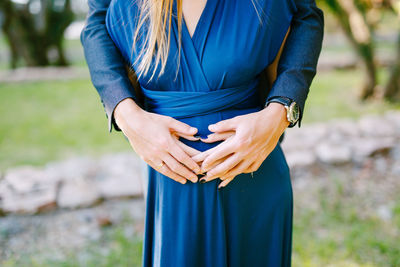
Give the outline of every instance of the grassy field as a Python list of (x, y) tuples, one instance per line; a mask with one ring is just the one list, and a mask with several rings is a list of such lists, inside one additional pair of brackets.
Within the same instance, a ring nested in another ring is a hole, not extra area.
[(400, 197), (394, 200), (393, 217), (389, 220), (383, 220), (375, 215), (362, 215), (362, 207), (366, 205), (368, 198), (362, 198), (351, 195), (348, 182), (352, 177), (341, 174), (341, 177), (336, 177), (334, 172), (328, 177), (319, 177), (331, 179), (324, 188), (320, 188), (313, 196), (319, 208), (314, 210), (297, 202), (302, 196), (295, 197), (295, 207), (293, 237), (293, 256), (292, 261), (294, 267), (317, 267), (321, 266), (340, 267), (395, 267), (400, 266), (400, 248), (399, 244), (400, 234), (398, 230), (400, 226)]
[[(305, 107), (304, 114), (304, 122), (306, 123), (329, 120), (329, 119), (350, 117), (351, 118), (358, 118), (363, 115), (368, 114), (380, 114), (390, 109), (400, 109), (400, 103), (390, 103), (386, 101), (376, 100), (371, 100), (363, 102), (358, 99), (357, 94), (359, 87), (362, 81), (362, 75), (360, 71), (356, 70), (335, 70), (337, 71), (319, 72), (314, 80), (309, 93)], [(381, 70), (379, 73), (379, 79), (381, 83), (386, 81), (387, 75), (387, 71)]]
[(49, 161), (59, 159), (70, 156), (83, 154), (92, 155), (99, 153), (118, 151), (129, 149), (128, 143), (121, 133), (115, 132), (111, 135), (108, 131), (107, 122), (104, 111), (97, 93), (88, 79), (82, 80), (23, 83), (3, 84), (0, 88), (0, 110), (2, 114), (0, 121), (0, 168), (4, 170), (8, 167), (24, 164), (41, 165)]

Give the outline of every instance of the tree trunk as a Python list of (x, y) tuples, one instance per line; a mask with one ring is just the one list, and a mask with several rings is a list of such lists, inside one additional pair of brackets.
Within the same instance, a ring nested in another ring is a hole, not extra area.
[(400, 100), (400, 32), (399, 34), (397, 44), (397, 54), (396, 59), (391, 69), (391, 71), (388, 82), (387, 83), (384, 90), (384, 98), (388, 100)]
[(374, 51), (374, 47), (371, 30), (372, 31), (362, 13), (357, 7), (355, 0), (326, 0), (326, 3), (338, 20), (346, 36), (355, 50), (362, 64), (365, 78), (359, 93), (359, 97), (364, 100), (373, 96), (374, 95), (377, 82), (377, 72)]
[(10, 68), (15, 69), (17, 66), (18, 58), (18, 50), (16, 46), (15, 37), (14, 35), (11, 27), (12, 23), (12, 18), (14, 14), (13, 11), (13, 7), (10, 1), (5, 0), (1, 2), (0, 3), (0, 10), (2, 10), (4, 15), (4, 20), (2, 26), (2, 30), (5, 36), (9, 46), (11, 55), (10, 60)]
[[(63, 46), (63, 35), (65, 30), (73, 20), (74, 16), (70, 4), (70, 0), (65, 1), (64, 6), (60, 11), (60, 6), (55, 6), (55, 0), (41, 0), (42, 11), (38, 14), (32, 14), (29, 10), (28, 4), (24, 5), (20, 4), (17, 9), (16, 4), (9, 0), (0, 0), (0, 11), (4, 17), (4, 21), (2, 29), (7, 39), (9, 45), (11, 56), (9, 65), (13, 68), (17, 67), (17, 64), (20, 59), (28, 66), (46, 66), (51, 64), (62, 65), (69, 65), (64, 53)], [(49, 57), (49, 50), (54, 48), (57, 52), (57, 56), (53, 61)], [(40, 20), (45, 26), (39, 28), (36, 22)]]

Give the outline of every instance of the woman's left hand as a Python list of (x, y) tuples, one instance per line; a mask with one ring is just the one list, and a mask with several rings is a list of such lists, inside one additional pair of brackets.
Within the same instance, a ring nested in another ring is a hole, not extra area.
[(192, 157), (196, 162), (202, 162), (201, 169), (202, 173), (208, 173), (201, 180), (209, 181), (219, 177), (223, 181), (219, 184), (218, 188), (224, 187), (238, 175), (242, 173), (256, 172), (265, 159), (272, 151), (278, 143), (280, 137), (289, 124), (286, 118), (286, 112), (285, 107), (281, 104), (272, 102), (265, 108), (260, 111), (234, 117), (209, 126), (209, 130), (214, 133), (210, 134), (206, 139), (201, 139), (201, 141), (208, 143), (224, 140), (223, 142), (212, 148), (198, 154)]

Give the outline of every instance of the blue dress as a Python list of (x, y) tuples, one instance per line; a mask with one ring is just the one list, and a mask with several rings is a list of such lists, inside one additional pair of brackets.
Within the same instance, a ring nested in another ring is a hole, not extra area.
[[(293, 200), (289, 168), (279, 142), (252, 177), (247, 173), (240, 174), (224, 188), (218, 190), (219, 178), (206, 183), (193, 183), (189, 181), (183, 185), (163, 175), (148, 165), (148, 182), (143, 250), (143, 266), (187, 267), (210, 266), (291, 266)], [(207, 0), (192, 38), (183, 19), (181, 54), (178, 59), (178, 34), (175, 2), (174, 1), (170, 48), (165, 73), (149, 82), (153, 69), (139, 80), (145, 99), (145, 110), (170, 116), (198, 128), (198, 135), (205, 137), (209, 134), (208, 125), (239, 115), (260, 111), (262, 107), (256, 87), (262, 70), (272, 63), (278, 52), (296, 9), (294, 0), (255, 0), (255, 7), (251, 0)], [(137, 50), (133, 51), (133, 37), (139, 10), (137, 0), (113, 0), (107, 12), (106, 23), (108, 32), (125, 59), (136, 68), (134, 63), (142, 41), (136, 42)], [(211, 148), (222, 142), (206, 143), (181, 138), (182, 142), (201, 151)], [(176, 76), (177, 60), (179, 60), (179, 69)], [(156, 71), (156, 78), (160, 69), (160, 65)]]

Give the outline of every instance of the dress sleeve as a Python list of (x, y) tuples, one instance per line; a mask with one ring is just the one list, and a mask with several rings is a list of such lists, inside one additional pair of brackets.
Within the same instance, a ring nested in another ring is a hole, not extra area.
[(276, 96), (284, 96), (294, 100), (299, 105), (300, 111), (300, 115), (298, 123), (299, 128), (303, 116), (305, 103), (312, 81), (316, 73), (317, 64), (322, 46), (324, 31), (324, 15), (322, 10), (318, 8), (314, 0), (294, 0), (297, 10), (293, 17), (289, 34), (280, 59), (278, 65), (277, 77), (268, 94), (266, 102)]
[(83, 47), (85, 56), (89, 69), (92, 82), (98, 93), (108, 119), (108, 129), (111, 133), (113, 125), (116, 131), (121, 131), (114, 119), (114, 110), (118, 103), (127, 98), (131, 98), (136, 101), (136, 95), (125, 68), (125, 63), (124, 59), (107, 32), (105, 21), (107, 10), (110, 4), (111, 0), (88, 0), (89, 10), (86, 20), (86, 24), (82, 32), (80, 37)]

